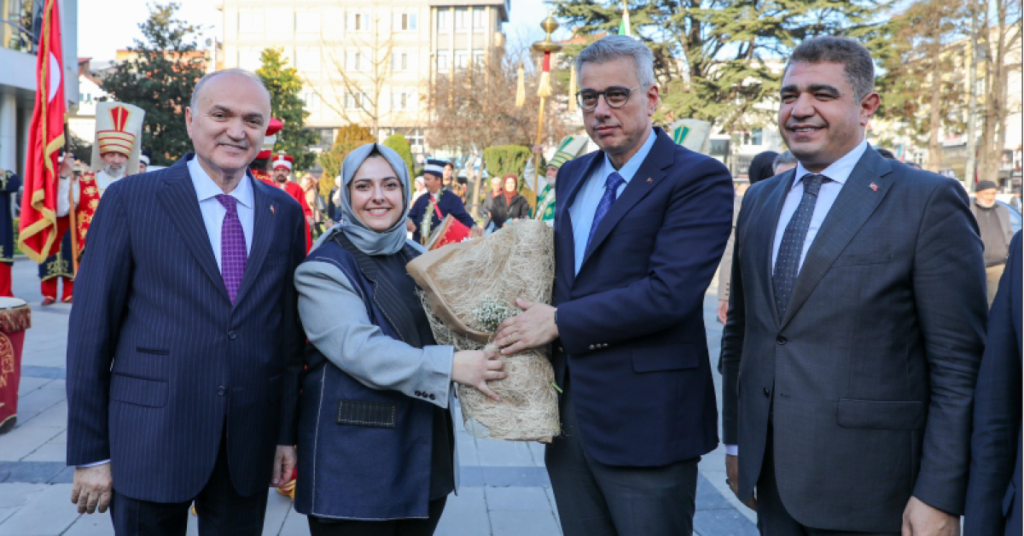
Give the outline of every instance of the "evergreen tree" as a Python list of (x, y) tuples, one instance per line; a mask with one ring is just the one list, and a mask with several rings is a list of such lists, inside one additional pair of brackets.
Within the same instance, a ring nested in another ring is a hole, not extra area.
[[(654, 2), (633, 0), (629, 9), (632, 34), (653, 50), (656, 79), (661, 87), (662, 104), (654, 119), (666, 123), (686, 117), (707, 120), (727, 131), (756, 127), (771, 120), (773, 112), (755, 106), (770, 98), (776, 98), (780, 89), (781, 66), (790, 50), (802, 40), (821, 35), (841, 35), (859, 39), (871, 49), (882, 45), (880, 11), (892, 0), (661, 0)], [(616, 33), (622, 17), (622, 3), (617, 0), (551, 0), (557, 17), (578, 33), (596, 39), (599, 35)], [(577, 45), (566, 49), (567, 56), (575, 57), (583, 47)]]
[(275, 151), (287, 153), (295, 158), (294, 166), (296, 170), (308, 170), (314, 163), (317, 157), (309, 148), (318, 143), (319, 137), (317, 133), (304, 127), (305, 121), (310, 114), (305, 109), (299, 94), (302, 89), (302, 82), (295, 68), (287, 66), (287, 59), (282, 57), (283, 49), (264, 49), (261, 54), (261, 67), (256, 74), (261, 78), (271, 95), (271, 116), (283, 121), (284, 127), (278, 134)]
[(411, 181), (414, 178), (413, 171), (414, 160), (407, 139), (401, 134), (396, 134), (392, 135), (385, 140), (384, 145), (396, 151), (402, 158), (406, 165), (409, 175)]
[(172, 2), (164, 5), (156, 4), (150, 6), (150, 17), (139, 25), (143, 35), (143, 40), (136, 39), (131, 51), (136, 54), (133, 58), (118, 65), (102, 82), (102, 87), (114, 100), (134, 104), (146, 111), (142, 145), (153, 152), (152, 165), (169, 165), (193, 149), (186, 130), (183, 111), (189, 104), (194, 86), (205, 72), (206, 60), (203, 52), (199, 51), (196, 42), (198, 27), (175, 18), (180, 5)]

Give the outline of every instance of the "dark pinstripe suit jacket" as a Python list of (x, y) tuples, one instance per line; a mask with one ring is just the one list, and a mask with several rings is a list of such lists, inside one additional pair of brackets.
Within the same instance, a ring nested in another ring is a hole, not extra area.
[(245, 496), (267, 491), (276, 444), (294, 444), (298, 378), (302, 364), (302, 333), (298, 322), (292, 274), (304, 256), (303, 219), (299, 205), (285, 193), (250, 178), (254, 191), (254, 234), (246, 269), (235, 305), (230, 303), (201, 215), (196, 194), (186, 165), (191, 153), (167, 169), (122, 179), (107, 189), (90, 228), (88, 249), (79, 272), (69, 330), (67, 368), (68, 418), (68, 465), (80, 465), (111, 458), (114, 488), (120, 493), (137, 499), (158, 502), (183, 502), (197, 495), (211, 475), (225, 429), (231, 478), (237, 491)]

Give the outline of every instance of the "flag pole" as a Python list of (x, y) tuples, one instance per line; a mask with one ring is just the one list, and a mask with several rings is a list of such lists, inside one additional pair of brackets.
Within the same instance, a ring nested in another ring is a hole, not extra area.
[[(562, 46), (552, 41), (552, 33), (560, 26), (551, 14), (541, 23), (541, 28), (545, 30), (546, 36), (544, 40), (533, 43), (532, 48), (535, 52), (543, 54), (541, 65), (537, 94), (540, 99), (539, 104), (536, 140), (535, 145), (540, 146), (543, 139), (543, 123), (546, 104), (546, 98), (552, 95), (550, 76), (552, 54), (561, 50)], [(533, 184), (534, 208), (535, 212), (539, 201), (539, 168), (534, 175)]]
[[(76, 209), (74, 197), (74, 190), (76, 177), (74, 175), (74, 170), (73, 168), (69, 180), (69, 204), (68, 219), (69, 217), (68, 231), (71, 236), (71, 254), (72, 260), (73, 276), (77, 276), (78, 266), (78, 247), (77, 240)], [(70, 139), (68, 123), (64, 122), (65, 158), (70, 154)], [(61, 244), (57, 244), (58, 249)], [(58, 172), (58, 181), (59, 179), (59, 170)]]

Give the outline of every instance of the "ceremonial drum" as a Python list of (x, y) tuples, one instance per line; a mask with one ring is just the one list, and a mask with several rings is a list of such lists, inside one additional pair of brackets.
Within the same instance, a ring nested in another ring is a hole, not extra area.
[(18, 393), (21, 373), (21, 361), (25, 332), (31, 325), (31, 309), (24, 300), (10, 297), (0, 297), (0, 434), (4, 434), (14, 428), (17, 418)]

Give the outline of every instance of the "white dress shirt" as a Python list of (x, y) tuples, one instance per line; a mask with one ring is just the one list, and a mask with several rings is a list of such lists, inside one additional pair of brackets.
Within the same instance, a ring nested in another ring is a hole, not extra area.
[(649, 154), (657, 137), (652, 128), (642, 147), (617, 171), (605, 154), (604, 163), (596, 169), (590, 176), (586, 177), (577, 195), (568, 209), (572, 222), (573, 230), (575, 262), (575, 273), (578, 274), (584, 258), (591, 229), (598, 205), (604, 194), (607, 177), (616, 170), (625, 182), (617, 188), (616, 199), (620, 197), (622, 193)]
[[(823, 180), (817, 199), (799, 260), (798, 271), (802, 266), (807, 253), (828, 213), (853, 170), (867, 149), (866, 139), (853, 149), (820, 173), (829, 180)], [(802, 177), (810, 172), (798, 162), (792, 184), (785, 200), (775, 232), (772, 256), (772, 270), (774, 276), (774, 267), (786, 227), (800, 204), (804, 191)], [(726, 444), (726, 454), (738, 456), (738, 446)]]
[[(815, 205), (798, 264), (798, 274), (807, 253), (828, 213), (853, 170), (868, 147), (865, 139), (853, 149), (820, 173), (829, 180), (823, 180)], [(802, 177), (810, 172), (798, 162), (793, 182), (785, 200), (775, 233), (772, 257), (772, 269), (774, 275), (774, 268), (785, 230), (801, 201), (804, 191)]]
[[(208, 236), (218, 267), (221, 268), (221, 241), (222, 227), (227, 211), (215, 197), (225, 192), (212, 180), (199, 163), (197, 158), (193, 157), (187, 164), (188, 170), (197, 195), (200, 209)], [(246, 243), (247, 255), (251, 250), (254, 225), (254, 195), (251, 179), (246, 175), (229, 195), (235, 198), (238, 202), (236, 206)]]

